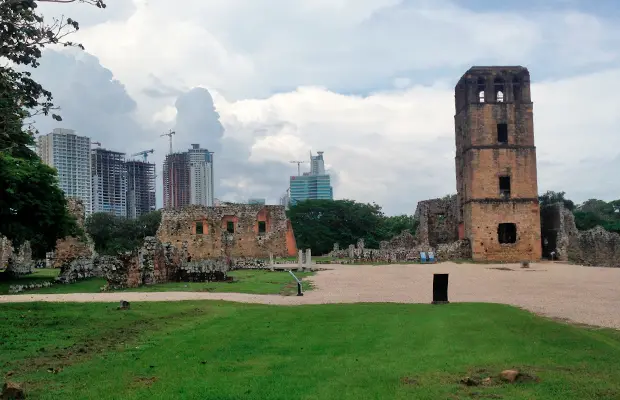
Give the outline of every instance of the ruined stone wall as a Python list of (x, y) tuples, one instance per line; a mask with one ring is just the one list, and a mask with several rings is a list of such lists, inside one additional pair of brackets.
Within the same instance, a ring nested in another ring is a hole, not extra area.
[(17, 250), (11, 253), (8, 259), (5, 273), (10, 276), (17, 277), (33, 273), (35, 264), (32, 258), (32, 253), (29, 241), (25, 241)]
[(550, 258), (551, 252), (555, 252), (554, 259), (562, 261), (568, 261), (569, 248), (571, 240), (575, 240), (579, 233), (576, 227), (572, 212), (564, 207), (563, 203), (555, 203), (541, 208), (541, 224), (542, 246), (542, 256)]
[(436, 247), (439, 243), (450, 243), (458, 240), (458, 221), (459, 221), (457, 200), (456, 195), (445, 198), (440, 198), (422, 201), (418, 203), (414, 217), (420, 222), (416, 232), (416, 238), (418, 243), (427, 244), (432, 247)]
[(568, 252), (568, 257), (571, 262), (582, 265), (591, 266), (620, 267), (620, 235), (616, 233), (607, 231), (600, 226), (587, 231), (580, 231), (576, 237), (572, 237)]
[(83, 201), (80, 199), (72, 197), (68, 197), (66, 200), (67, 204), (66, 207), (70, 215), (76, 219), (77, 224), (80, 228), (84, 229), (85, 223), (85, 207)]
[(620, 236), (616, 233), (607, 231), (600, 226), (587, 231), (578, 231), (576, 227), (572, 212), (564, 207), (563, 203), (557, 203), (543, 208), (541, 212), (541, 226), (543, 241), (543, 251), (546, 257), (552, 251), (556, 251), (556, 259), (563, 261), (569, 261), (580, 265), (593, 266), (620, 267)]
[(9, 239), (2, 235), (0, 235), (0, 269), (5, 269), (7, 266), (9, 258), (13, 251), (12, 243)]
[(89, 259), (93, 257), (94, 253), (94, 245), (91, 243), (84, 242), (74, 237), (68, 237), (61, 239), (57, 239), (56, 246), (52, 259), (52, 268), (61, 268), (66, 264), (70, 263), (75, 260), (80, 258)]
[[(418, 240), (408, 231), (402, 231), (400, 235), (395, 236), (388, 241), (380, 241), (380, 250), (400, 249), (405, 248), (412, 248), (418, 246)], [(338, 250), (336, 247), (334, 250)]]
[[(156, 236), (162, 241), (171, 243), (180, 250), (185, 242), (187, 247), (187, 256), (192, 261), (223, 257), (236, 258), (250, 257), (255, 258), (268, 258), (270, 252), (276, 257), (296, 256), (297, 251), (293, 231), (290, 222), (286, 217), (284, 206), (244, 205), (229, 205), (218, 207), (206, 207), (193, 205), (180, 210), (163, 210), (162, 215), (162, 221)], [(234, 233), (227, 232), (229, 222), (233, 225)], [(259, 231), (264, 227), (264, 232)]]
[(472, 259), (471, 246), (468, 240), (458, 240), (451, 243), (438, 244), (436, 251), (437, 258), (441, 261), (454, 260), (467, 260)]
[(95, 269), (99, 269), (108, 282), (108, 289), (132, 288), (147, 285), (171, 282), (200, 282), (226, 280), (230, 265), (225, 257), (214, 258), (206, 260), (187, 261), (187, 255), (184, 248), (180, 250), (175, 246), (169, 243), (161, 243), (156, 237), (147, 237), (139, 250), (120, 254), (115, 257), (109, 256), (101, 256), (96, 258), (94, 263)]

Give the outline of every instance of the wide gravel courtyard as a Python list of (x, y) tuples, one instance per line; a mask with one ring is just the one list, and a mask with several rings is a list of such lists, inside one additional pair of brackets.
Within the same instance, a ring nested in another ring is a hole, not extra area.
[(419, 265), (350, 266), (332, 265), (323, 266), (328, 270), (318, 272), (315, 276), (308, 278), (314, 284), (314, 290), (305, 293), (304, 297), (226, 293), (176, 292), (141, 293), (137, 292), (87, 294), (23, 295), (0, 296), (0, 302), (52, 301), (57, 302), (101, 302), (125, 300), (130, 301), (173, 301), (203, 299), (222, 300), (280, 305), (371, 302), (429, 303), (432, 299), (432, 287), (433, 273), (449, 273), (449, 297), (451, 302), (489, 302), (515, 305), (543, 315), (570, 320), (574, 322), (620, 329), (620, 269), (575, 266), (561, 263), (535, 263), (528, 269), (522, 269), (519, 264), (459, 264), (447, 263)]

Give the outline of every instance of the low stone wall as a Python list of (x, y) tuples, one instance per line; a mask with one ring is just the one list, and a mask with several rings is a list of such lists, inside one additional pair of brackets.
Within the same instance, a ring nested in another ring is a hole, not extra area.
[(168, 243), (161, 243), (156, 237), (146, 237), (142, 247), (138, 251), (124, 253), (114, 257), (106, 256), (98, 257), (95, 261), (95, 266), (100, 269), (107, 282), (107, 289), (116, 289), (131, 288), (148, 285), (171, 282), (198, 282), (226, 280), (230, 265), (225, 257), (220, 258), (194, 261), (190, 261), (186, 252)]
[(567, 261), (581, 265), (589, 266), (620, 267), (620, 234), (610, 232), (599, 226), (587, 231), (578, 231), (576, 227), (572, 212), (564, 207), (561, 202), (543, 207), (541, 211), (541, 225), (543, 244), (543, 255), (548, 257), (554, 251), (556, 260)]
[(223, 281), (227, 280), (227, 275), (229, 268), (228, 263), (225, 258), (220, 259), (205, 260), (190, 262), (184, 262), (179, 269), (177, 280), (184, 282), (202, 282)]
[(102, 275), (100, 268), (95, 264), (93, 258), (80, 257), (64, 263), (60, 268), (61, 270), (60, 276), (56, 278), (56, 282), (64, 284), (70, 284), (82, 280), (97, 277), (101, 277)]
[[(266, 260), (255, 258), (235, 258), (231, 260), (231, 270), (252, 269), (265, 269), (269, 268), (268, 263)], [(283, 263), (291, 263), (286, 261)]]
[(358, 241), (358, 246), (350, 245), (348, 249), (340, 249), (336, 243), (334, 246), (334, 250), (327, 255), (337, 262), (345, 263), (366, 262), (384, 262), (391, 263), (420, 261), (420, 252), (434, 252), (437, 259), (444, 261), (452, 260), (471, 259), (471, 248), (468, 240), (461, 240), (450, 243), (437, 245), (437, 247), (433, 247), (426, 243), (418, 243), (413, 235), (407, 231), (405, 231), (389, 241), (381, 242), (381, 249), (368, 249), (363, 247), (363, 240)]
[(620, 267), (620, 235), (616, 233), (607, 231), (603, 228), (599, 226), (590, 230), (579, 232), (576, 237), (572, 237), (568, 250), (568, 258), (571, 262), (582, 265), (591, 266)]
[(439, 261), (457, 260), (468, 260), (472, 258), (471, 246), (469, 240), (461, 240), (446, 244), (440, 244), (437, 246), (436, 255)]

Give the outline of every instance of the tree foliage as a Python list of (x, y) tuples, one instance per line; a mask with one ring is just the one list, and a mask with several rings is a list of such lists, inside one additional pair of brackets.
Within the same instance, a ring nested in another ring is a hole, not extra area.
[(575, 207), (574, 203), (570, 200), (565, 198), (565, 192), (560, 192), (548, 191), (539, 197), (539, 203), (541, 207), (557, 203), (563, 203), (565, 208), (571, 211), (573, 211)]
[[(79, 28), (78, 23), (70, 18), (53, 19), (50, 23), (37, 11), (37, 0), (0, 0), (0, 233), (7, 236), (16, 246), (29, 239), (35, 256), (43, 257), (45, 252), (52, 249), (57, 239), (67, 235), (80, 236), (82, 232), (66, 209), (66, 199), (57, 184), (56, 170), (44, 165), (32, 149), (34, 145), (33, 129), (25, 129), (28, 117), (38, 114), (48, 115), (54, 108), (52, 94), (31, 78), (31, 73), (25, 68), (37, 68), (44, 46), (59, 44), (66, 46), (82, 46), (65, 40), (66, 36)], [(101, 0), (82, 0), (101, 8), (106, 7)], [(38, 0), (40, 1), (70, 3), (76, 0)], [(55, 119), (60, 120), (60, 116), (52, 115)]]
[(597, 199), (590, 199), (576, 206), (571, 200), (565, 198), (565, 192), (559, 192), (549, 191), (539, 197), (539, 202), (542, 207), (560, 202), (564, 204), (565, 207), (573, 212), (576, 226), (578, 230), (588, 230), (600, 226), (609, 231), (620, 233), (620, 200), (616, 200), (608, 202)]
[(145, 237), (150, 236), (155, 236), (161, 220), (161, 211), (155, 211), (150, 213), (145, 214), (134, 220), (116, 216), (109, 213), (92, 213), (86, 220), (85, 227), (87, 232), (93, 240), (95, 244), (95, 249), (98, 253), (106, 255), (114, 255), (120, 252), (131, 251), (141, 246)]
[[(0, 0), (0, 58), (10, 62), (0, 66), (0, 73), (6, 81), (10, 84), (13, 94), (22, 108), (26, 109), (29, 116), (40, 114), (48, 115), (54, 109), (52, 94), (39, 83), (32, 79), (31, 72), (23, 67), (35, 68), (39, 66), (39, 60), (42, 56), (42, 50), (47, 46), (52, 45), (73, 46), (83, 48), (80, 44), (66, 40), (67, 36), (79, 29), (78, 22), (70, 18), (61, 17), (46, 21), (41, 13), (37, 12), (37, 0), (6, 0)], [(80, 0), (80, 2), (91, 4), (99, 8), (106, 8), (103, 0)], [(53, 3), (72, 3), (76, 0), (38, 0)], [(61, 120), (60, 116), (52, 113), (53, 117), (57, 120)], [(5, 116), (0, 113), (0, 120)]]
[(34, 255), (40, 257), (53, 248), (57, 239), (67, 235), (80, 236), (75, 219), (70, 216), (66, 207), (66, 200), (63, 193), (57, 184), (56, 171), (44, 164), (33, 150), (34, 140), (30, 132), (23, 129), (21, 122), (25, 114), (8, 82), (0, 71), (0, 106), (4, 119), (0, 119), (0, 232), (12, 241), (16, 247), (26, 240), (30, 241)]
[(343, 247), (357, 243), (358, 239), (363, 238), (367, 247), (372, 248), (378, 248), (380, 241), (389, 239), (405, 230), (415, 233), (415, 223), (412, 216), (403, 215), (392, 217), (385, 217), (379, 205), (359, 203), (351, 200), (307, 200), (298, 203), (290, 208), (288, 215), (292, 223), (298, 248), (311, 248), (314, 254), (325, 254), (332, 250), (334, 242)]

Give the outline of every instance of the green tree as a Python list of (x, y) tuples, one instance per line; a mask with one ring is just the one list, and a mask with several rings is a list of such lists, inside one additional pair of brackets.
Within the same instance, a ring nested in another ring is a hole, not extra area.
[(559, 203), (563, 203), (565, 208), (566, 208), (572, 212), (575, 208), (573, 201), (565, 198), (565, 192), (548, 191), (539, 197), (539, 203), (541, 207), (553, 204)]
[[(37, 2), (66, 3), (72, 3), (76, 0), (0, 0), (0, 57), (12, 63), (0, 66), (0, 73), (9, 84), (12, 90), (12, 98), (16, 98), (20, 107), (26, 109), (29, 116), (40, 114), (48, 115), (55, 108), (52, 102), (54, 96), (41, 85), (31, 78), (31, 73), (22, 67), (35, 68), (39, 66), (39, 60), (45, 47), (51, 45), (75, 46), (83, 49), (82, 45), (64, 39), (79, 28), (78, 22), (70, 18), (63, 18), (46, 21), (43, 16), (37, 12)], [(106, 8), (103, 0), (80, 0), (80, 2), (91, 4), (99, 8)], [(55, 119), (61, 120), (60, 116), (52, 114)], [(0, 114), (0, 121), (5, 115)]]
[(314, 254), (325, 254), (332, 250), (334, 242), (344, 246), (356, 243), (359, 238), (363, 238), (367, 247), (372, 248), (378, 248), (380, 240), (384, 238), (383, 222), (385, 217), (379, 205), (358, 203), (351, 200), (307, 200), (298, 203), (290, 208), (288, 212), (294, 230), (298, 248), (311, 248)]
[(578, 230), (588, 230), (600, 225), (602, 227), (605, 221), (597, 214), (593, 212), (587, 211), (576, 211), (573, 213), (575, 220), (575, 224)]
[(78, 228), (75, 219), (70, 216), (66, 207), (66, 200), (63, 193), (57, 184), (56, 171), (44, 164), (33, 150), (34, 139), (30, 132), (22, 129), (22, 120), (28, 113), (22, 108), (7, 76), (0, 69), (0, 232), (12, 241), (16, 247), (26, 240), (30, 241), (33, 252), (36, 257), (43, 257), (46, 251), (52, 250), (57, 239), (68, 235), (79, 236), (81, 232)]
[(604, 220), (611, 220), (617, 218), (614, 205), (611, 202), (609, 203), (602, 200), (594, 199), (589, 199), (577, 207), (578, 211), (586, 213), (592, 213), (596, 215), (600, 218)]
[(98, 253), (108, 255), (114, 255), (120, 252), (131, 251), (141, 246), (145, 237), (150, 236), (155, 236), (161, 220), (161, 215), (160, 211), (156, 211), (145, 214), (134, 220), (116, 216), (109, 213), (94, 213), (89, 216), (85, 223), (86, 231), (93, 240), (95, 244), (95, 249)]
[(409, 231), (413, 236), (416, 232), (417, 228), (419, 222), (411, 215), (404, 215), (393, 216), (384, 218), (383, 225), (383, 237), (387, 240), (402, 233), (404, 231)]

